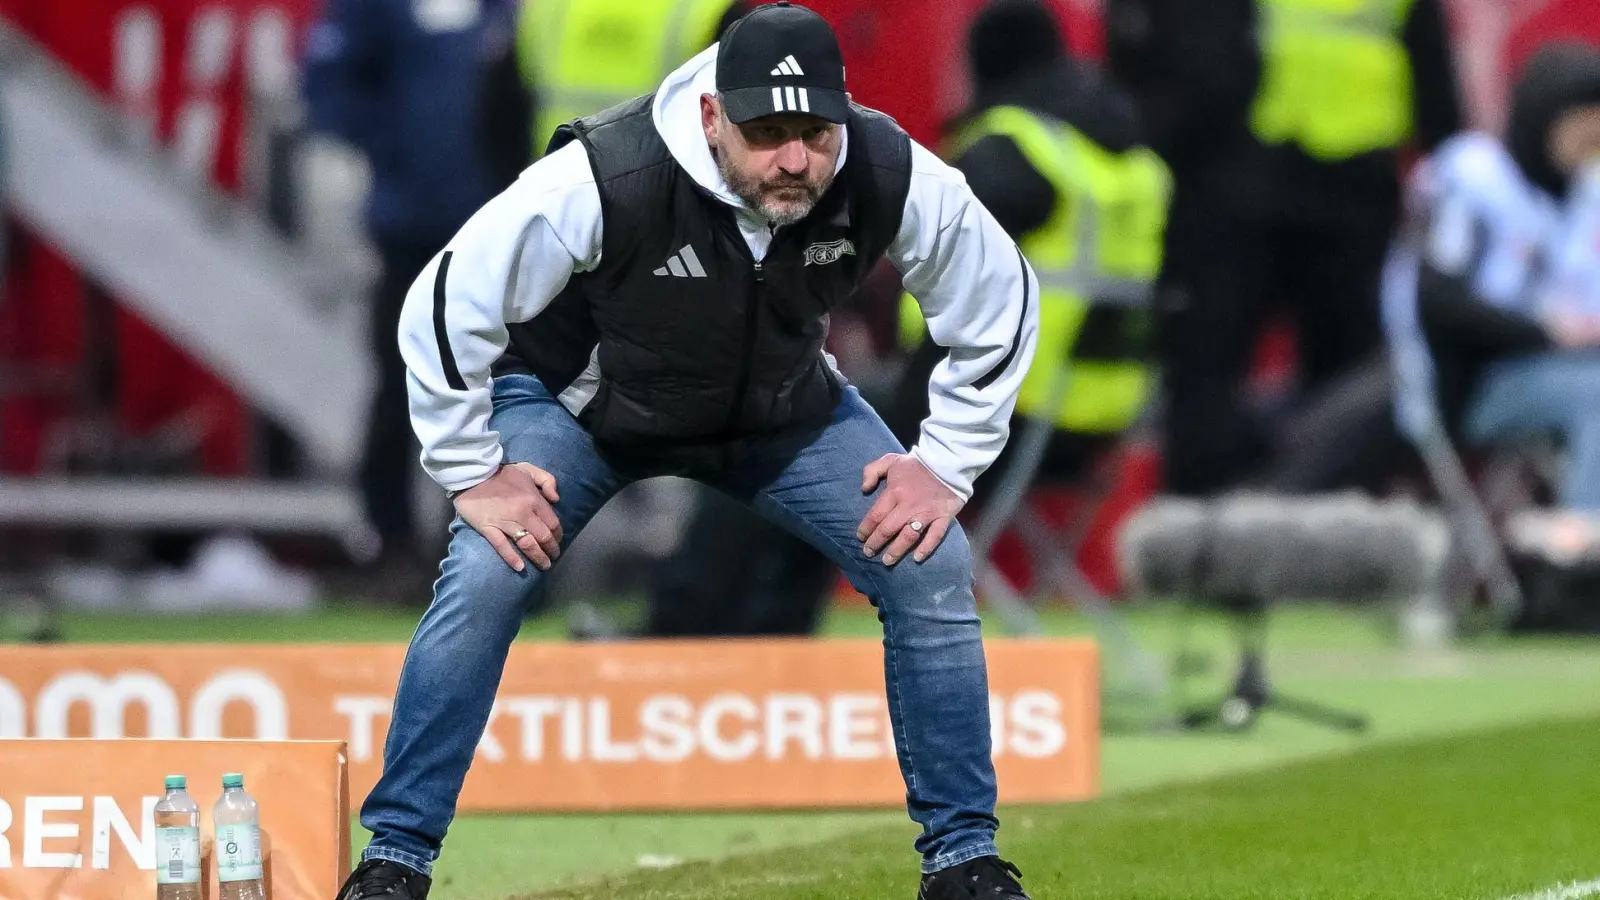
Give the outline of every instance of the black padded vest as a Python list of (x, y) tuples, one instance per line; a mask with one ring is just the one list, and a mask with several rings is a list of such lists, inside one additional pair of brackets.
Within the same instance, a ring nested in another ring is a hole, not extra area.
[(557, 129), (550, 151), (577, 139), (585, 148), (596, 177), (603, 219), (602, 260), (595, 271), (576, 275), (550, 306), (531, 322), (510, 325), (511, 345), (500, 369), (532, 371), (554, 393), (561, 393), (584, 371), (597, 347), (601, 382), (578, 418), (607, 455), (643, 464), (652, 471), (685, 473), (726, 463), (730, 451), (751, 439), (826, 422), (838, 400), (839, 386), (822, 353), (828, 314), (847, 300), (883, 254), (899, 230), (910, 181), (910, 139), (889, 117), (857, 105), (851, 109), (846, 164), (807, 219), (777, 231), (764, 261), (756, 263), (728, 206), (705, 190), (677, 163), (656, 130), (649, 95)]

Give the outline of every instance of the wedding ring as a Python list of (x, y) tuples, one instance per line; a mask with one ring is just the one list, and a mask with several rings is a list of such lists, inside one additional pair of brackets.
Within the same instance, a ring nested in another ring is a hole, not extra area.
[(513, 541), (519, 541), (523, 538), (530, 535), (530, 532), (526, 529), (519, 529), (513, 536)]
[(910, 530), (920, 533), (923, 527), (922, 523), (918, 521), (913, 521), (909, 523)]

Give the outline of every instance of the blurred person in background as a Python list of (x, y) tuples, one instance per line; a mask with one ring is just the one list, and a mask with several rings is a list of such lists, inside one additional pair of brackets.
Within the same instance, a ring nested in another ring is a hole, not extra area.
[(486, 48), (478, 106), (477, 128), (481, 139), (482, 163), (487, 178), (495, 193), (503, 190), (516, 180), (533, 159), (533, 115), (536, 97), (522, 78), (520, 70), (519, 38), (524, 9), (528, 0), (487, 0)]
[[(403, 310), (401, 343), (424, 467), (459, 510), (437, 591), (408, 649), (384, 751), (384, 772), (361, 809), (372, 838), (340, 896), (413, 900), (424, 896), (513, 639), (551, 566), (591, 518), (628, 482), (663, 475), (690, 476), (720, 489), (824, 550), (878, 606), (884, 623), (885, 685), (909, 814), (917, 823), (923, 900), (1027, 900), (1014, 866), (999, 859), (986, 669), (967, 540), (956, 519), (973, 483), (1007, 441), (1009, 416), (1037, 341), (1037, 280), (1021, 252), (953, 170), (911, 140), (890, 118), (850, 103), (838, 38), (820, 15), (779, 1), (740, 18), (719, 43), (673, 72), (656, 92), (558, 130), (549, 153), (471, 219), (415, 282)], [(932, 376), (930, 414), (908, 453), (822, 353), (828, 311), (846, 301), (879, 259), (888, 259), (923, 306), (931, 334), (951, 351)]]
[(480, 128), (485, 139), (486, 165), (496, 186), (509, 185), (534, 160), (543, 155), (548, 140), (558, 126), (582, 115), (590, 115), (653, 89), (667, 73), (716, 40), (732, 22), (752, 8), (755, 0), (498, 0), (507, 16), (496, 15), (484, 84)]
[(729, 26), (753, 7), (756, 0), (523, 0), (516, 41), (518, 71), (532, 100), (532, 130), (526, 159), (541, 157), (557, 127), (652, 91), (667, 74), (720, 38)]
[(1174, 189), (1159, 296), (1158, 337), (1164, 399), (1163, 447), (1165, 489), (1179, 495), (1209, 495), (1228, 488), (1267, 461), (1269, 432), (1246, 412), (1242, 395), (1257, 338), (1272, 312), (1287, 306), (1297, 325), (1300, 389), (1312, 392), (1382, 350), (1378, 295), (1380, 274), (1399, 208), (1399, 153), (1410, 145), (1429, 153), (1462, 125), (1455, 74), (1439, 0), (1107, 0), (1107, 54), (1113, 72), (1136, 96), (1148, 140), (1173, 169)]
[(1436, 409), (1444, 430), (1471, 446), (1502, 444), (1553, 434), (1564, 444), (1566, 459), (1553, 509), (1529, 512), (1512, 521), (1510, 538), (1524, 550), (1551, 557), (1600, 556), (1600, 219), (1600, 50), (1577, 44), (1557, 44), (1539, 51), (1524, 67), (1513, 90), (1504, 139), (1473, 131), (1448, 142), (1418, 168), (1413, 186), (1407, 236), (1399, 244), (1385, 292), (1386, 325), (1421, 341), (1408, 344), (1426, 352), (1404, 354), (1395, 363), (1408, 368), (1413, 383), (1431, 388), (1433, 407), (1401, 394), (1399, 413), (1409, 433), (1425, 432)]
[(367, 231), (381, 261), (381, 273), (370, 298), (370, 338), (377, 383), (359, 479), (367, 515), (381, 542), (376, 564), (375, 596), (384, 602), (427, 603), (436, 557), (434, 542), (420, 540), (414, 523), (412, 477), (420, 449), (409, 425), (405, 368), (396, 339), (405, 293), (428, 262), (476, 209), (492, 196), (477, 125), (485, 52), (486, 9), (480, 0), (329, 0), (308, 38), (304, 78), (311, 128), (334, 136), (361, 151), (370, 163), (372, 180), (365, 216)]
[[(983, 8), (968, 31), (967, 51), (973, 82), (973, 103), (954, 123), (948, 153), (978, 199), (1022, 247), (1041, 279), (1039, 350), (1020, 391), (1013, 429), (1027, 416), (1056, 422), (1040, 471), (1051, 479), (1079, 478), (1095, 454), (1134, 422), (1145, 404), (1154, 378), (1147, 364), (1150, 332), (1148, 312), (1110, 305), (1092, 306), (1092, 300), (1137, 300), (1147, 294), (1158, 271), (1170, 178), (1162, 161), (1142, 143), (1136, 107), (1131, 97), (1086, 61), (1071, 58), (1057, 19), (1040, 0), (995, 0)], [(902, 343), (915, 348), (887, 418), (902, 440), (912, 438), (927, 409), (929, 375), (949, 351), (927, 334), (916, 302), (907, 296), (901, 310)], [(1049, 409), (1053, 379), (1065, 364), (1072, 378), (1063, 406)], [(1017, 443), (1012, 442), (976, 487), (975, 497), (984, 495), (985, 483), (1003, 475)]]

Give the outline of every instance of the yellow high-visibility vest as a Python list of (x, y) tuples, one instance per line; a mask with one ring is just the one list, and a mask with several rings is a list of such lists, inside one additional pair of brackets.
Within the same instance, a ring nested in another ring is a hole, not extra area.
[[(1055, 378), (1063, 366), (1070, 366), (1065, 402), (1052, 414), (1058, 428), (1082, 433), (1114, 433), (1128, 427), (1146, 404), (1154, 379), (1148, 363), (1138, 359), (1075, 359), (1072, 353), (1094, 300), (1133, 307), (1119, 314), (1127, 328), (1147, 331), (1151, 314), (1143, 306), (1159, 272), (1171, 185), (1169, 170), (1153, 151), (1141, 147), (1118, 153), (1108, 151), (1065, 123), (1020, 107), (1002, 106), (987, 110), (963, 130), (954, 143), (952, 157), (987, 135), (1003, 135), (1013, 140), (1032, 166), (1055, 187), (1056, 205), (1046, 223), (1023, 236), (1018, 244), (1039, 278), (1040, 343), (1019, 394), (1017, 411), (1035, 418), (1052, 418), (1048, 407)], [(909, 294), (902, 296), (901, 341), (909, 347), (922, 342), (926, 327), (917, 303)]]
[(1252, 109), (1252, 132), (1266, 145), (1296, 144), (1312, 157), (1330, 162), (1401, 145), (1411, 136), (1413, 80), (1409, 57), (1401, 40), (1413, 0), (1260, 0), (1263, 65), (1262, 82)]
[(517, 44), (520, 71), (536, 87), (539, 101), (533, 136), (535, 155), (540, 157), (556, 127), (580, 116), (590, 115), (655, 90), (666, 75), (711, 43), (720, 20), (731, 4), (730, 0), (526, 0), (519, 22)]

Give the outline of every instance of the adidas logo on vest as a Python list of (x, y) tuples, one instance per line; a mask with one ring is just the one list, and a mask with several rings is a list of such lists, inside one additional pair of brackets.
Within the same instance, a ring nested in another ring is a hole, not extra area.
[(659, 276), (688, 277), (701, 278), (707, 277), (707, 273), (698, 259), (691, 245), (685, 245), (682, 249), (668, 258), (664, 266), (654, 270), (654, 275)]

